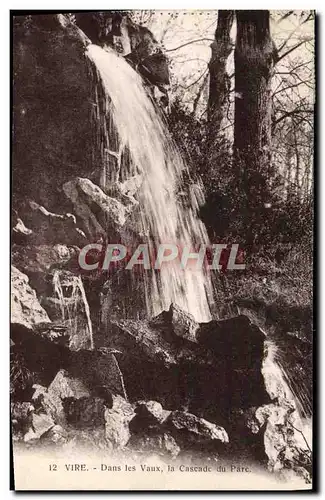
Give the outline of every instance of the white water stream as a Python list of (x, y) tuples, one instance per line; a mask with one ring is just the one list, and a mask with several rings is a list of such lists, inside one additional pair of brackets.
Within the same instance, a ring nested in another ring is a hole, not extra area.
[[(107, 166), (103, 166), (101, 178), (101, 186), (104, 191), (112, 181), (122, 181), (136, 174), (142, 176), (142, 183), (137, 193), (140, 207), (142, 230), (151, 249), (155, 252), (160, 244), (175, 244), (180, 248), (189, 247), (192, 251), (200, 245), (209, 243), (205, 227), (196, 214), (201, 193), (192, 191), (186, 200), (186, 205), (177, 198), (176, 194), (186, 168), (180, 154), (144, 85), (141, 77), (123, 58), (110, 49), (104, 49), (95, 45), (90, 45), (87, 50), (87, 55), (98, 71), (98, 83), (104, 90), (104, 111), (106, 117), (99, 116), (101, 149), (117, 159), (117, 172), (108, 171)], [(155, 315), (168, 308), (172, 302), (176, 303), (186, 311), (192, 314), (197, 321), (205, 322), (211, 319), (209, 300), (212, 295), (212, 286), (210, 278), (204, 269), (181, 269), (178, 259), (163, 266), (158, 273), (151, 270), (144, 273), (144, 285), (148, 316)], [(112, 138), (107, 126), (108, 120), (112, 120), (118, 136), (118, 142), (113, 151)], [(121, 161), (122, 155), (126, 150), (128, 161)], [(101, 109), (98, 101), (97, 108)], [(98, 88), (97, 99), (100, 93)]]

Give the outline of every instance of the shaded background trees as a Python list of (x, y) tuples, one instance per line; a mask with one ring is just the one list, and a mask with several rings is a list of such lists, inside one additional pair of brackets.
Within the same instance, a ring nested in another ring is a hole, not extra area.
[[(192, 176), (200, 175), (205, 185), (207, 204), (203, 209), (205, 220), (213, 236), (228, 237), (235, 235), (251, 245), (268, 244), (272, 241), (299, 242), (310, 237), (312, 193), (314, 81), (314, 13), (309, 11), (219, 11), (206, 16), (197, 14), (196, 31), (190, 30), (187, 37), (186, 24), (180, 12), (175, 19), (170, 19), (163, 38), (168, 57), (172, 62), (171, 109), (170, 120), (176, 136), (192, 166)], [(178, 29), (181, 34), (180, 44), (175, 43), (174, 35), (171, 48), (168, 43), (168, 32), (176, 33)], [(151, 29), (155, 30), (152, 19)]]

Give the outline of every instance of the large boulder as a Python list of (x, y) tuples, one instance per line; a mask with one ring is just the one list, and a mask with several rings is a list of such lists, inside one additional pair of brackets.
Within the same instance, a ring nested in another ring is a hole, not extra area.
[(162, 406), (159, 402), (155, 401), (139, 401), (136, 405), (135, 410), (136, 416), (146, 422), (146, 426), (161, 424), (166, 420), (170, 413), (170, 411), (164, 410)]
[(72, 397), (63, 399), (63, 405), (66, 418), (68, 423), (78, 428), (94, 428), (106, 425), (104, 416), (106, 408), (104, 399), (97, 397), (83, 397), (76, 399)]
[(152, 326), (159, 325), (161, 329), (165, 330), (167, 336), (172, 333), (176, 336), (193, 342), (197, 342), (196, 335), (200, 325), (197, 323), (192, 315), (182, 310), (177, 304), (171, 303), (170, 307), (168, 311), (164, 311), (152, 320), (150, 323)]
[(43, 387), (39, 385), (34, 385), (35, 391), (33, 397), (34, 404), (42, 407), (45, 412), (50, 415), (57, 424), (65, 424), (67, 419), (64, 404), (64, 400), (75, 401), (82, 398), (86, 398), (91, 397), (88, 388), (79, 379), (71, 377), (65, 370), (60, 370), (51, 383), (48, 388)]
[[(104, 416), (106, 408), (114, 408), (116, 411), (117, 402), (124, 399), (117, 395), (113, 395), (109, 390), (109, 386), (115, 387), (111, 380), (99, 379), (93, 374), (90, 371), (89, 365), (93, 365), (94, 372), (100, 372), (105, 369), (105, 366), (98, 366), (94, 357), (79, 357), (81, 353), (76, 352), (70, 361), (68, 370), (61, 369), (50, 384), (48, 388), (37, 384), (33, 385), (34, 391), (32, 399), (34, 406), (38, 408), (51, 416), (56, 424), (64, 425), (67, 423), (78, 429), (104, 426), (105, 422)], [(87, 351), (92, 354), (92, 351)]]
[(56, 446), (60, 448), (65, 444), (67, 443), (68, 439), (68, 433), (62, 426), (58, 425), (55, 425), (52, 427), (46, 432), (41, 436), (41, 444), (45, 445), (46, 447), (51, 446), (51, 447)]
[(127, 444), (131, 436), (129, 427), (129, 423), (132, 419), (134, 415), (134, 411), (133, 406), (120, 396), (114, 396), (112, 406), (112, 407), (105, 410), (105, 435), (107, 440), (111, 443), (114, 448), (124, 448)]
[(195, 415), (184, 411), (169, 411), (163, 410), (162, 406), (155, 401), (149, 401), (147, 402), (139, 402), (135, 408), (136, 415), (131, 420), (129, 426), (132, 435), (128, 443), (128, 447), (139, 452), (169, 456), (175, 458), (181, 451), (184, 452), (190, 450), (210, 450), (224, 449), (224, 447), (229, 441), (227, 432), (221, 427)]
[(295, 473), (299, 477), (303, 477), (306, 482), (311, 482), (312, 460), (311, 443), (302, 420), (298, 413), (294, 402), (282, 400), (280, 405), (278, 399), (276, 402), (256, 408), (248, 419), (246, 423), (251, 432), (262, 438), (261, 444), (265, 454), (267, 466), (270, 471), (276, 473), (283, 478), (287, 478), (291, 473)]
[(72, 259), (76, 258), (77, 249), (75, 248), (60, 244), (51, 245), (49, 244), (43, 245), (27, 245), (23, 247), (13, 246), (12, 251), (12, 261), (27, 273), (32, 275), (36, 274), (40, 275), (47, 274), (53, 268), (67, 265)]
[(30, 287), (28, 277), (12, 265), (11, 270), (11, 323), (22, 325), (31, 329), (38, 324), (50, 323), (50, 319), (46, 312), (40, 304), (36, 295), (36, 292)]
[(228, 435), (224, 428), (216, 425), (204, 419), (190, 413), (182, 411), (173, 411), (168, 418), (165, 425), (177, 436), (181, 435), (184, 439), (184, 435), (187, 435), (188, 439), (204, 443), (215, 440), (224, 443), (228, 443), (229, 439)]
[(15, 16), (13, 25), (14, 79), (13, 103), (14, 107), (14, 145), (13, 166), (14, 202), (20, 203), (28, 195), (50, 210), (57, 207), (62, 183), (79, 175), (91, 171), (94, 163), (93, 130), (90, 124), (93, 110), (92, 89), (92, 81), (90, 77), (90, 66), (85, 54), (85, 50), (90, 41), (78, 27), (65, 15), (48, 14), (44, 16)]
[(24, 436), (24, 441), (27, 442), (37, 440), (39, 439), (48, 431), (55, 425), (54, 422), (50, 416), (44, 413), (37, 414), (33, 412), (31, 424), (31, 428), (28, 431)]
[(110, 393), (118, 395), (126, 399), (127, 397), (123, 376), (116, 355), (120, 356), (119, 352), (113, 349), (100, 348), (93, 350), (81, 350), (71, 352), (68, 370), (72, 377), (82, 380), (84, 384), (101, 397), (111, 399)]
[(130, 429), (132, 433), (141, 433), (146, 432), (153, 429), (160, 429), (161, 425), (166, 421), (171, 412), (163, 409), (162, 405), (156, 401), (140, 401), (136, 403), (134, 411), (135, 411), (135, 415), (130, 424)]
[[(129, 397), (133, 399), (143, 398), (156, 400), (168, 408), (185, 408), (194, 414), (198, 412), (209, 420), (226, 423), (233, 408), (247, 408), (269, 403), (271, 399), (267, 392), (262, 372), (265, 336), (262, 331), (243, 316), (229, 320), (209, 322), (198, 326), (186, 313), (181, 313), (172, 308), (171, 312), (163, 313), (151, 321), (123, 320), (113, 320), (110, 325), (110, 333), (106, 341), (111, 346), (121, 351), (119, 359)], [(207, 383), (208, 379), (214, 383)]]
[(143, 455), (152, 455), (165, 456), (173, 459), (177, 457), (181, 450), (179, 446), (174, 438), (170, 433), (166, 432), (158, 432), (158, 431), (154, 433), (144, 434), (141, 435), (137, 434), (132, 435), (128, 443), (128, 448)]
[(78, 178), (64, 184), (63, 189), (65, 194), (71, 201), (74, 207), (75, 212), (83, 223), (88, 238), (104, 236), (114, 229), (118, 233), (119, 229), (125, 224), (128, 208), (116, 199), (105, 194), (100, 187), (86, 178)]
[[(43, 326), (41, 333), (31, 330), (21, 325), (13, 325), (11, 334), (13, 342), (11, 357), (11, 373), (12, 393), (22, 398), (26, 392), (31, 392), (33, 384), (36, 384), (47, 387), (60, 372), (63, 379), (59, 386), (65, 385), (63, 373), (68, 373), (68, 378), (76, 379), (96, 395), (109, 398), (109, 393), (120, 394), (126, 398), (125, 387), (121, 370), (115, 354), (119, 354), (116, 350), (108, 348), (96, 349), (86, 349), (72, 350), (60, 333), (56, 336), (51, 323), (43, 336)], [(69, 393), (64, 397), (70, 397)]]
[(37, 247), (44, 244), (49, 245), (74, 245), (81, 246), (85, 244), (86, 240), (85, 234), (78, 227), (75, 215), (71, 213), (58, 213), (47, 210), (47, 208), (32, 200), (27, 200), (25, 203), (21, 202), (19, 212), (14, 219), (13, 228), (14, 243)]

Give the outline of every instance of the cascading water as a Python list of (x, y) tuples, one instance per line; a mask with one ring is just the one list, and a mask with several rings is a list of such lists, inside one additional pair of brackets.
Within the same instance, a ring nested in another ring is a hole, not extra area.
[[(97, 71), (97, 120), (99, 127), (100, 146), (104, 156), (116, 158), (116, 169), (109, 169), (104, 161), (100, 178), (101, 187), (106, 193), (112, 183), (121, 181), (139, 174), (142, 178), (141, 186), (137, 192), (137, 198), (140, 204), (142, 229), (150, 249), (156, 251), (159, 244), (175, 244), (180, 248), (189, 247), (192, 252), (197, 245), (208, 245), (208, 239), (205, 227), (196, 215), (200, 193), (194, 191), (188, 196), (187, 205), (176, 198), (176, 193), (186, 168), (176, 147), (154, 104), (145, 89), (142, 79), (124, 59), (109, 48), (105, 49), (90, 44), (87, 49), (87, 54)], [(144, 284), (148, 315), (155, 315), (168, 308), (172, 301), (194, 316), (197, 321), (205, 322), (211, 319), (209, 302), (212, 296), (212, 286), (210, 277), (204, 269), (181, 269), (179, 261), (175, 260), (167, 265), (163, 264), (159, 274), (149, 269), (144, 274)], [(117, 139), (110, 133), (108, 124), (111, 119), (117, 134)], [(99, 94), (103, 94), (104, 105), (100, 114)]]
[(278, 399), (278, 403), (283, 404), (283, 401), (290, 401), (294, 404), (296, 409), (295, 418), (296, 427), (293, 428), (297, 441), (300, 441), (303, 448), (305, 442), (310, 450), (312, 443), (312, 423), (311, 419), (312, 411), (312, 405), (305, 387), (302, 380), (293, 380), (290, 374), (290, 367), (284, 368), (283, 363), (285, 363), (285, 356), (274, 342), (267, 340), (265, 344), (266, 354), (262, 368), (262, 373), (267, 391), (272, 400)]
[[(89, 306), (82, 281), (80, 276), (69, 276), (67, 280), (60, 270), (55, 270), (52, 281), (53, 285), (54, 293), (58, 302), (58, 307), (60, 310), (62, 321), (67, 323), (69, 325), (71, 336), (72, 347), (78, 348), (79, 346), (75, 345), (75, 340), (79, 343), (82, 336), (81, 331), (84, 324), (80, 324), (80, 317), (83, 316), (86, 330), (87, 334), (87, 339), (90, 349), (94, 349), (93, 332)], [(68, 288), (70, 292), (68, 297), (65, 291)], [(79, 310), (81, 307), (82, 311)]]
[[(197, 245), (208, 245), (208, 238), (206, 229), (195, 213), (203, 199), (202, 191), (198, 188), (188, 195), (187, 206), (177, 198), (177, 190), (181, 183), (186, 167), (170, 135), (145, 87), (140, 75), (120, 56), (111, 49), (90, 45), (87, 50), (87, 55), (96, 70), (95, 79), (96, 108), (95, 121), (97, 141), (96, 147), (100, 148), (104, 160), (101, 166), (100, 183), (102, 190), (108, 193), (114, 184), (122, 183), (133, 176), (142, 176), (142, 181), (136, 195), (139, 202), (142, 231), (151, 249), (156, 249), (160, 243), (175, 243), (181, 248), (186, 246), (193, 249)], [(177, 260), (162, 266), (159, 274), (151, 270), (143, 271), (142, 281), (146, 296), (147, 315), (156, 315), (169, 308), (171, 302), (177, 303), (180, 307), (193, 315), (197, 321), (203, 322), (211, 320), (210, 306), (212, 302), (213, 292), (211, 277), (205, 269), (182, 269)], [(283, 389), (285, 398), (296, 400), (288, 386), (285, 374), (277, 357), (272, 355), (273, 350), (264, 363), (263, 374), (271, 393), (274, 385), (280, 384)], [(136, 273), (133, 277), (135, 292), (139, 277)], [(112, 314), (111, 304), (107, 303), (108, 314)], [(124, 307), (123, 317), (127, 314)]]

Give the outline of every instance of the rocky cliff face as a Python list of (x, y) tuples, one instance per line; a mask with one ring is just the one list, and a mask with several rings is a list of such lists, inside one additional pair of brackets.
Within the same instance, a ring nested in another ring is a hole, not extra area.
[(94, 76), (85, 52), (87, 45), (93, 43), (112, 46), (117, 49), (121, 46), (121, 51), (147, 80), (148, 84), (163, 87), (169, 83), (169, 78), (167, 61), (149, 30), (137, 26), (124, 16), (120, 18), (113, 14), (99, 17), (91, 14), (77, 14), (75, 21), (64, 15), (28, 16), (16, 17), (14, 21), (13, 66), (13, 120), (14, 124), (13, 143), (13, 169), (14, 201), (20, 205), (24, 198), (29, 196), (50, 210), (57, 206), (60, 199), (62, 208), (66, 202), (62, 189), (63, 183), (77, 177), (90, 177), (102, 160), (102, 153), (93, 145), (97, 142), (93, 123), (97, 105), (94, 95)]
[(309, 481), (310, 451), (302, 439), (299, 418), (289, 390), (279, 372), (274, 371), (272, 352), (264, 333), (245, 316), (201, 324), (174, 304), (155, 318), (146, 318), (142, 299), (130, 297), (140, 319), (129, 319), (115, 299), (111, 302), (106, 298), (117, 296), (124, 285), (117, 275), (81, 276), (77, 261), (80, 248), (98, 237), (104, 238), (107, 227), (115, 238), (127, 234), (138, 237), (136, 191), (139, 184), (136, 177), (129, 179), (105, 192), (99, 187), (98, 172), (102, 159), (93, 125), (96, 103), (94, 96), (94, 74), (85, 55), (86, 45), (93, 43), (114, 47), (139, 71), (148, 84), (163, 88), (169, 82), (166, 59), (149, 31), (134, 24), (127, 17), (112, 13), (103, 15), (76, 14), (75, 19), (65, 15), (17, 17), (14, 23), (14, 88), (12, 264), (11, 402), (14, 439), (29, 447), (48, 446), (84, 449), (122, 450), (131, 456), (149, 453), (167, 457), (188, 456), (210, 460), (246, 457), (283, 476), (291, 471)]

